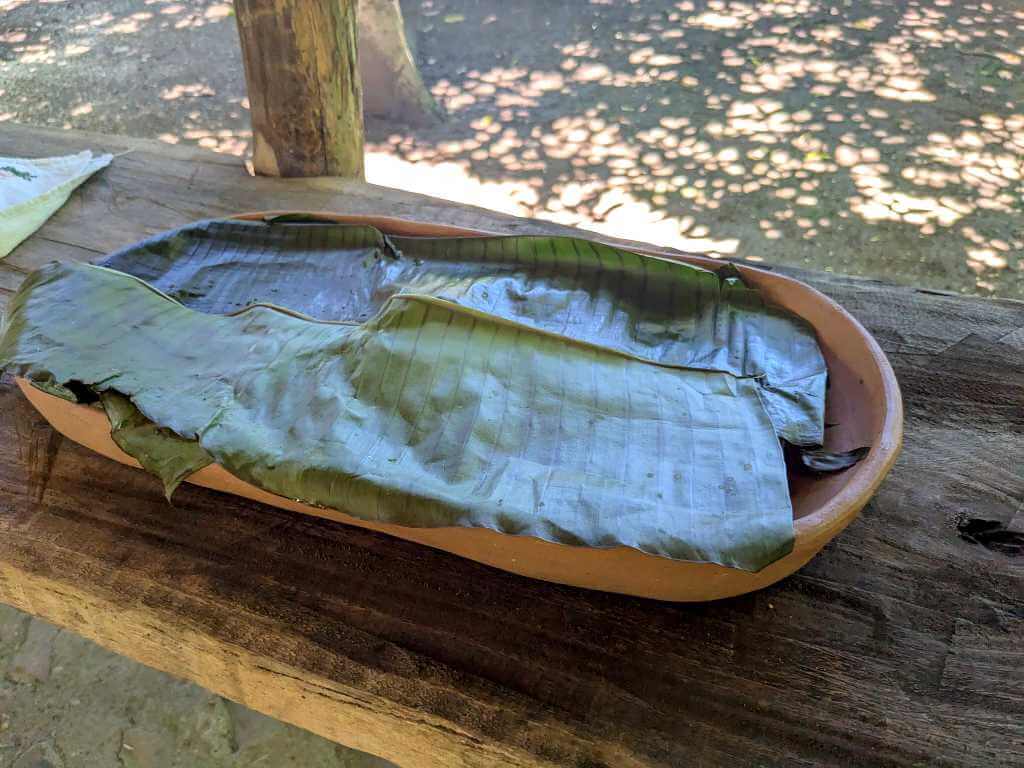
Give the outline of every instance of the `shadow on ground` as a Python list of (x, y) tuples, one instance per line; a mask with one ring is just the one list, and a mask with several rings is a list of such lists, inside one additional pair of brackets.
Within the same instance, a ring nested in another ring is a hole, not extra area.
[[(700, 252), (884, 278), (940, 289), (1024, 298), (1024, 80), (1024, 10), (1009, 0), (988, 3), (830, 0), (670, 2), (534, 1), (508, 14), (497, 0), (426, 0), (404, 4), (425, 78), (450, 117), (443, 125), (423, 131), (377, 124), (369, 126), (368, 178), (372, 181)], [(241, 65), (230, 4), (211, 2), (60, 0), (0, 0), (8, 22), (0, 38), (0, 119), (142, 135), (244, 155), (250, 139)]]

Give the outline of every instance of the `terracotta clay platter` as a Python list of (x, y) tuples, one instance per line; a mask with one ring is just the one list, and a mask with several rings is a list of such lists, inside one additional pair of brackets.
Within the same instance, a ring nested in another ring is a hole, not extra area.
[[(278, 496), (237, 478), (215, 463), (188, 477), (188, 482), (287, 509), (373, 530), (426, 545), (528, 577), (577, 586), (672, 601), (702, 601), (738, 595), (767, 586), (799, 569), (850, 523), (870, 499), (897, 458), (902, 438), (902, 403), (895, 375), (875, 339), (844, 309), (818, 291), (794, 279), (743, 265), (736, 265), (745, 283), (760, 290), (765, 299), (805, 319), (814, 329), (828, 368), (830, 386), (826, 411), (826, 450), (842, 451), (868, 445), (869, 455), (850, 469), (829, 475), (790, 474), (790, 493), (793, 505), (795, 541), (792, 552), (755, 573), (713, 564), (670, 559), (628, 547), (595, 548), (565, 545), (527, 536), (512, 536), (485, 528), (452, 527), (415, 528), (358, 519), (337, 510), (315, 507)], [(116, 446), (110, 435), (110, 423), (102, 410), (51, 396), (21, 378), (17, 382), (29, 401), (63, 435), (109, 458), (135, 467), (138, 463)], [(345, 224), (366, 224), (393, 235), (466, 237), (487, 236), (491, 233), (385, 217), (345, 216), (318, 213), (308, 215)], [(700, 256), (679, 255), (631, 246), (629, 250), (712, 269), (722, 266), (720, 261)], [(285, 212), (244, 214), (240, 218), (256, 220)]]

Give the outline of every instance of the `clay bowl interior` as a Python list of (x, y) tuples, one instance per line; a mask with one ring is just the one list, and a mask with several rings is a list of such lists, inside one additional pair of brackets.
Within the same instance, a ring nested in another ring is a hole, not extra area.
[[(830, 450), (846, 450), (869, 445), (869, 455), (850, 470), (820, 477), (790, 472), (790, 487), (798, 545), (820, 547), (851, 520), (872, 495), (895, 460), (902, 441), (902, 403), (896, 379), (886, 357), (870, 334), (843, 308), (810, 286), (767, 270), (736, 264), (745, 282), (760, 289), (767, 300), (802, 317), (814, 327), (830, 373), (826, 415), (825, 447)], [(501, 236), (499, 233), (387, 217), (308, 212), (309, 217), (338, 223), (371, 225), (388, 234), (408, 236)], [(714, 270), (723, 263), (713, 258), (621, 243), (605, 238), (611, 244), (656, 257), (679, 261)], [(269, 211), (240, 214), (236, 218), (253, 221), (296, 211)]]

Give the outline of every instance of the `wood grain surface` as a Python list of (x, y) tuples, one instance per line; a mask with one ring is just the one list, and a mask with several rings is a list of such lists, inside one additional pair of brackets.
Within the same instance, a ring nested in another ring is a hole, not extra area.
[[(874, 333), (895, 367), (906, 405), (905, 444), (899, 463), (860, 518), (802, 571), (765, 591), (713, 604), (677, 605), (584, 591), (525, 579), (399, 540), (184, 485), (168, 507), (155, 480), (60, 439), (24, 400), (9, 377), (0, 382), (0, 599), (263, 712), (407, 766), (597, 766), (1020, 765), (1024, 748), (1024, 304), (940, 294), (860, 279), (787, 270), (838, 300)], [(0, 155), (45, 155), (86, 148), (131, 151), (83, 187), (45, 227), (0, 264), (0, 303), (29, 270), (50, 259), (92, 259), (151, 233), (195, 219), (251, 209), (292, 208), (395, 215), (504, 232), (557, 232), (565, 229), (354, 182), (248, 178), (235, 159), (145, 141), (5, 126), (0, 133)]]
[(357, 55), (356, 0), (236, 0), (234, 7), (241, 47), (253, 132), (253, 166), (259, 175), (302, 177), (326, 175), (363, 179), (363, 115), (362, 86)]

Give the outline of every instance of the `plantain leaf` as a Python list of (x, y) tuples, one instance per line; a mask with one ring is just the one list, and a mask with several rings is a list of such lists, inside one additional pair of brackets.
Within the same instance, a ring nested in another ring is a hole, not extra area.
[(277, 304), (317, 319), (362, 322), (376, 314), (391, 296), (414, 295), (457, 304), (476, 312), (562, 337), (613, 349), (659, 365), (725, 372), (758, 380), (759, 393), (780, 437), (795, 445), (820, 445), (823, 441), (823, 419), (827, 371), (812, 328), (798, 318), (764, 303), (758, 292), (745, 286), (734, 268), (726, 266), (717, 273), (674, 261), (652, 258), (581, 239), (556, 237), (425, 238), (385, 236), (372, 227), (318, 223), (283, 223), (271, 224), (233, 220), (200, 222), (113, 254), (104, 265), (136, 276), (200, 312), (229, 313), (255, 303)]
[(0, 366), (75, 398), (84, 387), (101, 395), (120, 445), (163, 479), (168, 489), (211, 458), (240, 478), (282, 496), (345, 511), (359, 518), (419, 527), (472, 526), (590, 547), (629, 546), (663, 556), (758, 570), (791, 551), (794, 530), (780, 435), (808, 445), (821, 443), (826, 369), (812, 332), (802, 321), (769, 306), (728, 269), (720, 274), (570, 238), (387, 238), (371, 228), (282, 222), (205, 222), (148, 241), (110, 257), (108, 267), (54, 263), (29, 276), (10, 306), (7, 331), (0, 341)]
[(136, 459), (146, 470), (159, 477), (164, 485), (165, 495), (169, 501), (174, 490), (186, 478), (214, 461), (197, 441), (184, 439), (165, 429), (160, 428), (144, 416), (133, 404), (130, 399), (112, 389), (101, 392), (100, 400), (111, 424), (111, 435), (115, 443), (124, 451)]

